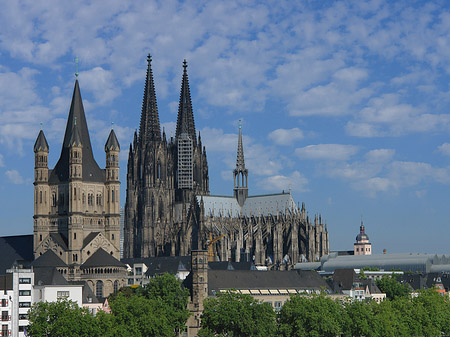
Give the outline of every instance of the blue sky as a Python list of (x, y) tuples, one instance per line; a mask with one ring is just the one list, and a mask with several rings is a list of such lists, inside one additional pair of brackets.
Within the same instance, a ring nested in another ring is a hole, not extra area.
[(196, 126), (207, 149), (211, 194), (231, 195), (233, 186), (232, 173), (236, 157), (238, 121), (242, 120), (246, 164), (249, 171), (249, 194), (275, 193), (291, 188), (296, 202), (305, 202), (310, 217), (319, 212), (327, 222), (332, 249), (352, 249), (362, 215), (375, 251), (447, 253), (450, 234), (449, 200), (450, 178), (450, 5), (445, 1), (150, 1), (86, 1), (68, 2), (56, 1), (3, 1), (0, 15), (0, 236), (32, 233), (34, 145), (41, 123), (50, 146), (49, 163), (53, 168), (59, 156), (74, 83), (75, 57), (79, 58), (79, 80), (96, 159), (102, 168), (105, 164), (104, 146), (112, 121), (122, 147), (121, 157), (122, 205), (125, 201), (127, 151), (134, 131), (138, 126), (143, 94), (147, 53), (151, 53), (161, 122), (169, 136), (174, 131), (184, 58), (187, 62)]

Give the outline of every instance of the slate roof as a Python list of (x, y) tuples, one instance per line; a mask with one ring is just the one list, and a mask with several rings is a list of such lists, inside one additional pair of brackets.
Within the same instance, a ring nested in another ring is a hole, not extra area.
[(354, 282), (358, 282), (358, 278), (354, 270), (355, 269), (336, 269), (334, 272), (333, 276), (333, 280), (340, 288), (344, 290), (348, 290), (352, 289)]
[(97, 235), (101, 232), (92, 232), (90, 233), (84, 238), (83, 243), (83, 250)]
[(119, 151), (120, 150), (120, 146), (115, 133), (113, 129), (112, 129), (105, 145), (105, 151), (111, 150), (115, 150)]
[(189, 271), (191, 266), (191, 256), (169, 256), (165, 257), (159, 257), (137, 258), (125, 258), (120, 261), (131, 266), (137, 263), (142, 263), (146, 265), (148, 269), (145, 274), (150, 277), (156, 275), (164, 273), (175, 274), (180, 270), (184, 270)]
[(105, 182), (105, 171), (100, 169), (93, 156), (92, 148), (82, 101), (78, 80), (76, 80), (75, 83), (71, 105), (67, 122), (65, 134), (61, 153), (60, 157), (54, 169), (50, 172), (49, 183), (53, 184), (61, 182), (67, 182), (69, 178), (69, 156), (70, 142), (72, 138), (72, 134), (74, 129), (75, 119), (80, 139), (83, 146), (82, 155), (82, 167), (83, 181), (92, 182)]
[(55, 240), (64, 250), (66, 250), (68, 249), (66, 241), (67, 240), (63, 237), (62, 237), (60, 233), (50, 233), (51, 238)]
[(65, 285), (69, 284), (68, 282), (60, 272), (54, 267), (41, 267), (37, 268), (33, 268), (34, 274), (34, 284), (37, 285)]
[(49, 147), (45, 136), (43, 131), (41, 130), (40, 130), (34, 146), (34, 152), (43, 151), (48, 151), (49, 149)]
[(221, 270), (208, 270), (208, 292), (210, 296), (216, 292), (227, 289), (305, 289), (316, 290), (329, 289), (327, 283), (314, 271), (253, 271)]
[(242, 208), (242, 210), (235, 197), (231, 196), (216, 196), (212, 195), (208, 196), (197, 196), (198, 203), (203, 198), (204, 207), (206, 215), (218, 215), (234, 217), (245, 216), (257, 216), (261, 215), (266, 216), (271, 214), (275, 215), (278, 211), (283, 212), (289, 210), (296, 213), (297, 207), (290, 193), (280, 193), (278, 194), (272, 194), (252, 196), (247, 197)]
[(94, 267), (126, 267), (123, 263), (118, 260), (101, 248), (100, 248), (87, 260), (81, 265), (81, 269), (84, 269)]
[(40, 256), (35, 260), (31, 263), (31, 264), (33, 268), (48, 267), (67, 267), (67, 264), (55, 253), (51, 250), (47, 250), (44, 254)]
[(213, 262), (208, 262), (208, 268), (214, 270), (257, 270), (252, 262), (239, 262), (219, 261), (215, 261)]
[(33, 235), (21, 235), (17, 236), (10, 236), (0, 237), (0, 251), (1, 255), (0, 262), (0, 275), (4, 275), (7, 269), (10, 269), (13, 265), (15, 263), (23, 265), (25, 267), (29, 266), (34, 257), (33, 252)]

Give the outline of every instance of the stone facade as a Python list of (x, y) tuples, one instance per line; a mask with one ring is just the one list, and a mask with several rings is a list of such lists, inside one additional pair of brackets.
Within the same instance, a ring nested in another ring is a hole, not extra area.
[(234, 175), (234, 196), (226, 197), (210, 195), (206, 150), (196, 133), (189, 86), (186, 60), (184, 66), (175, 138), (167, 139), (164, 130), (161, 134), (150, 56), (149, 56), (143, 104), (139, 130), (130, 146), (127, 173), (127, 187), (125, 211), (124, 257), (148, 257), (165, 255), (180, 256), (188, 255), (195, 250), (207, 249), (212, 238), (224, 237), (212, 246), (215, 260), (249, 261), (254, 260), (256, 265), (266, 265), (278, 269), (289, 267), (300, 261), (313, 261), (329, 253), (329, 240), (326, 224), (322, 223), (320, 216), (316, 215), (314, 221), (310, 221), (303, 204), (301, 210), (295, 203), (290, 193), (283, 193), (259, 196), (248, 196), (248, 171), (245, 166), (241, 126), (239, 132), (236, 169), (229, 173)]
[[(63, 274), (70, 280), (87, 280), (91, 278), (83, 271), (82, 266), (101, 248), (116, 260), (120, 258), (120, 216), (119, 143), (112, 129), (105, 146), (106, 168), (100, 169), (93, 156), (78, 80), (77, 78), (75, 85), (62, 148), (61, 155), (54, 169), (48, 169), (48, 159), (49, 147), (43, 131), (39, 133), (34, 148), (35, 158), (34, 205), (34, 255), (35, 260), (51, 249), (67, 266), (67, 272)], [(124, 285), (124, 278), (116, 276), (109, 281), (117, 281)], [(107, 266), (112, 266), (109, 261)]]

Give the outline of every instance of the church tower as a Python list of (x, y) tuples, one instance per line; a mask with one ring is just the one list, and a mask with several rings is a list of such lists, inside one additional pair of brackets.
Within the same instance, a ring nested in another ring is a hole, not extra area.
[(107, 161), (106, 170), (100, 169), (94, 158), (81, 96), (78, 79), (76, 79), (60, 157), (54, 169), (48, 170), (48, 156), (49, 148), (42, 129), (38, 136), (34, 147), (35, 157), (35, 170), (34, 255), (36, 259), (50, 249), (73, 270), (69, 273), (75, 279), (80, 272), (79, 267), (101, 248), (113, 257), (119, 260), (120, 225), (119, 198), (120, 194), (118, 157), (120, 148), (115, 134), (112, 130), (105, 147)]
[(234, 176), (234, 196), (237, 200), (241, 208), (243, 207), (245, 201), (248, 196), (248, 171), (245, 167), (243, 145), (241, 127), (241, 121), (239, 121), (239, 130), (238, 145), (237, 154), (236, 167), (233, 172)]
[(200, 134), (197, 139), (196, 133), (188, 77), (186, 60), (183, 64), (183, 73), (175, 137), (167, 141), (164, 129), (161, 136), (160, 124), (150, 54), (147, 59), (147, 70), (139, 131), (139, 134), (135, 133), (133, 142), (130, 146), (127, 177), (127, 198), (125, 208), (124, 257), (146, 257), (166, 255), (178, 255), (187, 249), (190, 241), (185, 236), (190, 233), (186, 226), (187, 212), (195, 195), (204, 195), (209, 194), (209, 183), (206, 150), (202, 146)]
[(367, 234), (365, 232), (365, 228), (363, 222), (361, 218), (360, 232), (357, 236), (356, 238), (356, 242), (354, 245), (354, 255), (371, 255), (372, 253), (372, 249), (370, 241), (369, 243), (369, 238)]

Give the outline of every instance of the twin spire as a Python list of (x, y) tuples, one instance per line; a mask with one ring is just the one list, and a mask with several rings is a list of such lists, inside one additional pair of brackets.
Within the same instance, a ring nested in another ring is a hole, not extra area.
[(149, 53), (147, 59), (148, 64), (146, 78), (145, 88), (142, 109), (139, 133), (139, 142), (154, 141), (161, 141), (161, 134), (159, 118), (156, 97), (155, 89), (152, 70), (151, 65), (151, 56)]
[[(161, 141), (161, 131), (159, 119), (153, 74), (151, 66), (151, 57), (149, 53), (147, 59), (148, 65), (147, 70), (145, 87), (139, 131), (139, 143), (143, 144), (148, 141)], [(188, 134), (193, 141), (193, 145), (197, 144), (195, 126), (190, 93), (189, 82), (187, 72), (187, 63), (184, 59), (183, 66), (184, 69), (183, 74), (176, 130), (176, 135), (177, 139), (182, 133)]]

